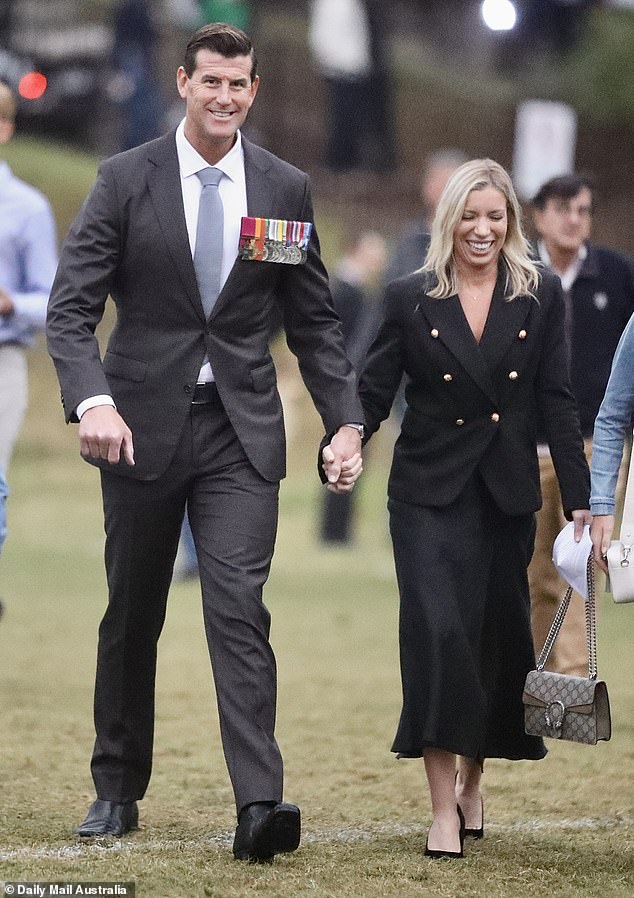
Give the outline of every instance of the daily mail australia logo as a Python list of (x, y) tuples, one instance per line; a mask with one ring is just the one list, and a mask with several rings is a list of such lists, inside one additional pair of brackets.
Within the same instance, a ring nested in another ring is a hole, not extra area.
[(135, 898), (135, 883), (89, 882), (80, 883), (56, 882), (4, 882), (4, 895), (13, 898), (20, 896), (24, 898), (47, 898), (51, 896), (117, 896), (117, 898)]

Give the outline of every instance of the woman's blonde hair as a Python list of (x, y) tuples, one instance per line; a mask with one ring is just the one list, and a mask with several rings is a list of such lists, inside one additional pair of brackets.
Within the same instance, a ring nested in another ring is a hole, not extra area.
[(533, 295), (539, 283), (539, 273), (536, 263), (530, 258), (528, 242), (521, 229), (521, 210), (509, 175), (500, 164), (490, 159), (476, 159), (463, 164), (451, 175), (440, 198), (432, 225), (430, 244), (422, 270), (434, 274), (437, 282), (427, 295), (437, 298), (445, 298), (458, 292), (456, 268), (453, 254), (454, 232), (462, 217), (469, 194), (473, 191), (493, 187), (505, 196), (508, 223), (506, 237), (501, 253), (506, 265), (507, 275), (505, 292), (509, 300), (521, 295)]

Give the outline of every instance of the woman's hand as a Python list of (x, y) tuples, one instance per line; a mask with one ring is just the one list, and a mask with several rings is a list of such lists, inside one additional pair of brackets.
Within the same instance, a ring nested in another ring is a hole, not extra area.
[(592, 520), (592, 515), (588, 509), (582, 509), (580, 510), (574, 510), (571, 512), (571, 516), (574, 523), (574, 539), (577, 543), (581, 541), (583, 534), (584, 526), (587, 524), (591, 524)]
[(593, 546), (593, 553), (594, 559), (597, 565), (604, 573), (608, 573), (607, 561), (606, 557), (611, 541), (615, 520), (614, 515), (609, 514), (605, 515), (595, 515), (592, 522), (590, 530), (590, 534)]
[[(322, 467), (329, 480), (327, 487), (330, 492), (341, 493), (350, 492), (354, 486), (363, 469), (361, 454), (358, 452), (342, 463), (340, 468), (336, 468), (335, 455), (330, 445), (325, 447), (322, 452), (323, 463)], [(331, 479), (333, 469), (338, 471), (337, 480)]]

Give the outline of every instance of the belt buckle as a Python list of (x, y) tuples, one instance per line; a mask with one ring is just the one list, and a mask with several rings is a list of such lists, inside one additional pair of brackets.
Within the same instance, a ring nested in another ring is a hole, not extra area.
[(205, 405), (211, 403), (217, 391), (213, 382), (204, 382), (195, 384), (191, 405)]

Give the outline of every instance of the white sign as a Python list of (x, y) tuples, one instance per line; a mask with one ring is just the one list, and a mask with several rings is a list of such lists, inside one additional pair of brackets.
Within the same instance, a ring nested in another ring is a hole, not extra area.
[(520, 199), (527, 201), (533, 198), (540, 186), (550, 178), (573, 172), (575, 165), (576, 136), (577, 122), (575, 111), (566, 104), (559, 102), (532, 100), (524, 102), (518, 106), (516, 116), (513, 170), (513, 181)]

